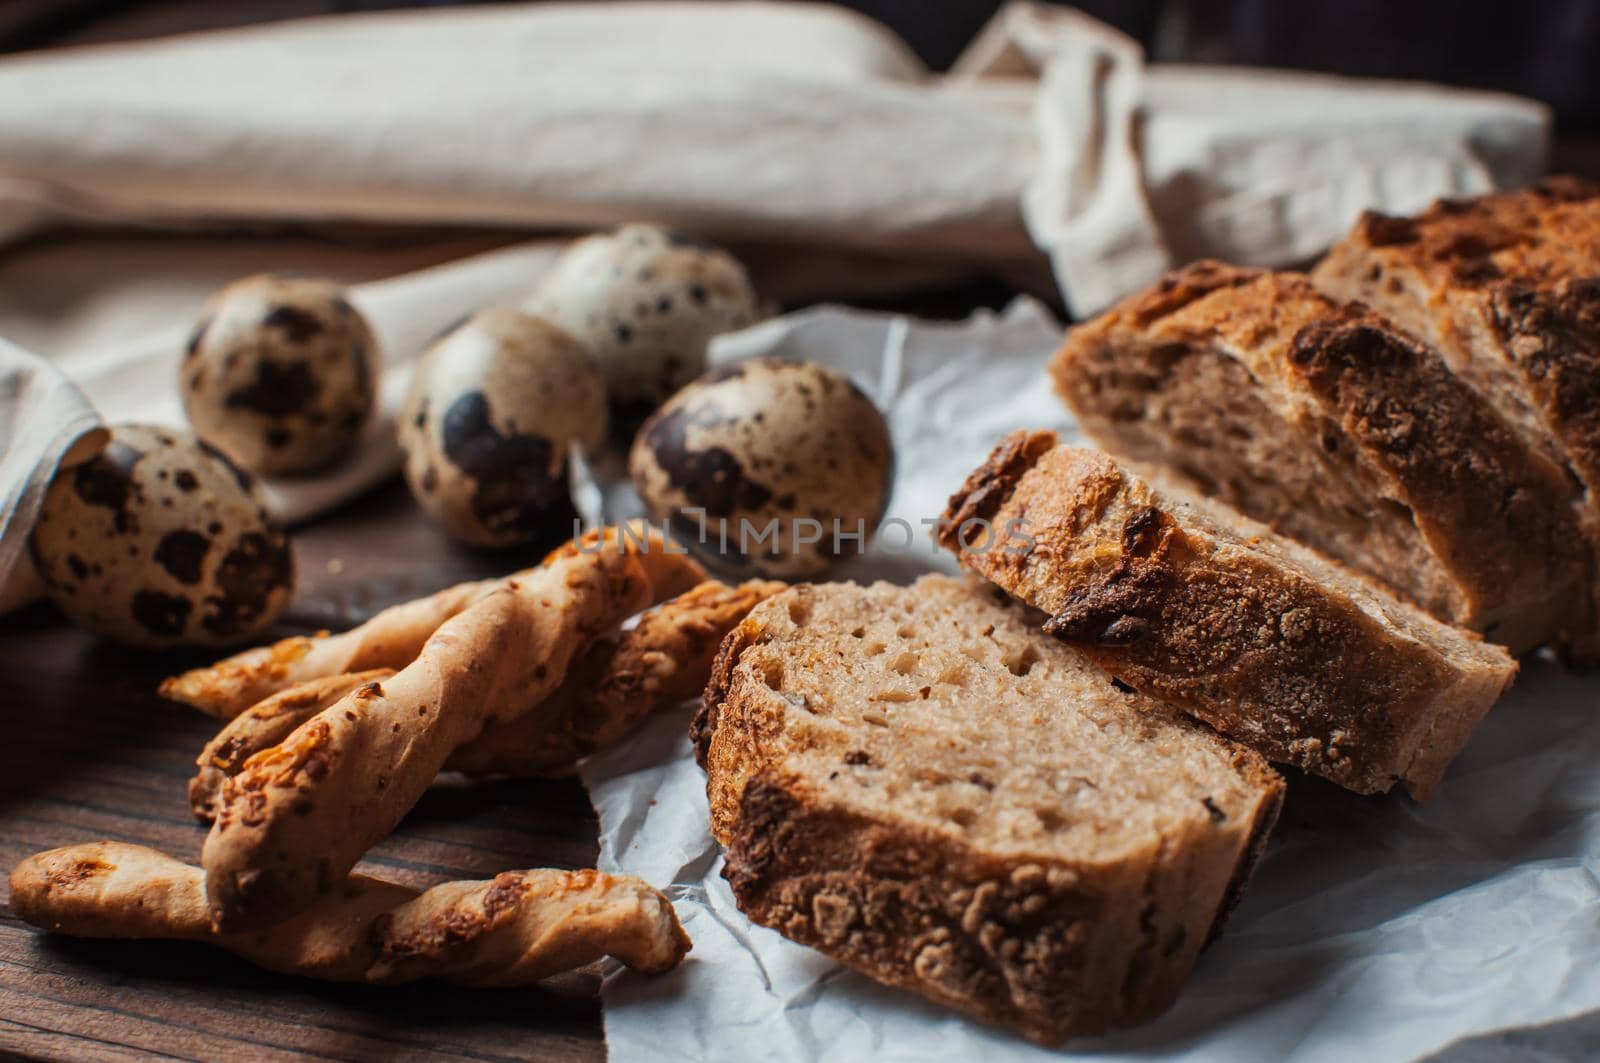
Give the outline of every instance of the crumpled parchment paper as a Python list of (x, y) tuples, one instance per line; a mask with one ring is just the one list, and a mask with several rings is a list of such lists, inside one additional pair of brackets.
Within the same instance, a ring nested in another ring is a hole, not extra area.
[[(1075, 1059), (1334, 1060), (1414, 1058), (1489, 1032), (1541, 1026), (1600, 1008), (1600, 679), (1571, 674), (1550, 662), (1531, 660), (1506, 701), (1493, 710), (1427, 806), (1403, 796), (1361, 797), (1292, 771), (1287, 805), (1247, 896), (1169, 1014), (1149, 1025), (1068, 1044)], [(601, 869), (638, 875), (669, 892), (695, 946), (681, 969), (656, 979), (615, 972), (604, 986), (606, 1035), (613, 1063), (665, 1059), (812, 1060), (1042, 1060), (1055, 1054), (872, 981), (749, 921), (735, 908), (709, 828), (703, 776), (690, 755), (687, 709), (654, 718), (632, 741), (587, 763), (583, 773), (601, 819)], [(901, 462), (890, 516), (915, 525), (942, 512), (944, 499), (1004, 432), (1027, 425), (1077, 434), (1043, 378), (1043, 362), (1056, 345), (1059, 330), (1036, 305), (1019, 301), (1006, 314), (946, 327), (824, 308), (719, 340), (717, 360), (772, 353), (827, 362), (850, 373), (888, 412)], [(913, 544), (881, 543), (842, 574), (904, 582), (931, 567), (950, 568), (921, 533)]]

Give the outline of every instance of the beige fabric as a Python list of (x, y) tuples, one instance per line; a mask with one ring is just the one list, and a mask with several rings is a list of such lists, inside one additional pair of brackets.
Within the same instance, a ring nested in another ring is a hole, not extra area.
[(1524, 180), (1539, 168), (1548, 118), (1541, 106), (1507, 97), (1272, 73), (1146, 66), (1135, 43), (1072, 10), (1020, 1), (1005, 7), (948, 79), (930, 75), (889, 31), (845, 10), (811, 3), (541, 4), (328, 18), (14, 58), (0, 63), (0, 238), (68, 219), (180, 226), (233, 221), (327, 221), (583, 228), (648, 217), (719, 238), (976, 259), (998, 266), (1048, 252), (1072, 308), (1087, 313), (1197, 251), (1271, 265), (1326, 245), (1364, 204), (1411, 210), (1428, 197)]
[[(1541, 168), (1548, 117), (1539, 104), (1484, 94), (1273, 73), (1147, 66), (1134, 42), (1072, 10), (1018, 0), (1003, 9), (949, 76), (934, 76), (886, 29), (838, 7), (784, 3), (537, 4), (328, 18), (0, 59), (0, 334), (48, 357), (49, 366), (0, 350), (0, 394), (39, 394), (59, 367), (106, 420), (181, 421), (172, 380), (180, 343), (206, 293), (245, 271), (287, 267), (365, 282), (356, 295), (385, 345), (384, 408), (392, 410), (425, 338), (469, 309), (524, 296), (551, 261), (556, 244), (517, 244), (531, 235), (649, 218), (733, 244), (767, 298), (790, 303), (891, 292), (988, 273), (1035, 292), (1053, 276), (1072, 311), (1087, 314), (1198, 253), (1271, 266), (1303, 258), (1338, 236), (1363, 206), (1410, 211), (1433, 197), (1525, 181)], [(0, 400), (0, 438), (27, 443), (8, 448), (0, 505), (0, 586), (33, 516), (28, 503), (73, 436), (33, 405)], [(317, 480), (268, 484), (278, 515), (303, 520), (393, 472), (397, 459), (388, 420), (377, 418), (358, 457)]]
[[(788, 230), (804, 241), (1022, 255), (1030, 249), (1015, 208), (1031, 141), (1025, 111), (975, 92), (948, 93), (920, 82), (927, 74), (893, 35), (852, 15), (815, 5), (700, 3), (530, 6), (327, 18), (25, 58), (0, 65), (0, 155), (9, 178), (0, 232), (15, 232), (58, 216), (147, 220), (327, 218), (442, 223), (598, 226), (646, 216), (727, 236)], [(884, 133), (893, 129), (900, 144), (885, 151)]]

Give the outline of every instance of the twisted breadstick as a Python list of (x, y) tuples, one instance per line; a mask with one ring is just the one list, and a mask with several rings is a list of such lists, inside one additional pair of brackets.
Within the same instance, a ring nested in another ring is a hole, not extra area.
[(443, 589), (435, 594), (387, 608), (356, 628), (336, 635), (296, 636), (265, 646), (245, 651), (213, 664), (162, 681), (160, 695), (222, 719), (230, 719), (271, 695), (310, 680), (379, 668), (400, 669), (413, 660), (437, 627), (489, 593), (528, 573), (502, 579), (468, 582)]
[(710, 580), (642, 616), (636, 627), (596, 646), (576, 665), (572, 675), (544, 704), (506, 723), (494, 723), (451, 755), (446, 768), (477, 774), (535, 775), (571, 771), (580, 759), (618, 743), (653, 711), (697, 695), (704, 689), (721, 640), (756, 604), (786, 588), (782, 582), (753, 580), (735, 587)]
[(703, 569), (647, 529), (594, 533), (553, 553), (542, 566), (482, 597), (434, 631), (415, 660), (388, 679), (359, 687), (303, 724), (278, 745), (255, 754), (222, 788), (215, 821), (201, 853), (213, 921), (223, 931), (281, 921), (340, 884), (363, 853), (395, 828), (454, 750), (492, 721), (505, 721), (541, 702), (562, 682), (573, 659), (599, 635), (635, 612), (703, 579)]
[(196, 761), (199, 770), (189, 784), (190, 806), (199, 818), (209, 821), (215, 816), (217, 798), (226, 779), (238, 773), (252, 754), (279, 744), (303, 723), (338, 701), (357, 687), (386, 679), (394, 674), (392, 669), (382, 668), (308, 680), (271, 696), (230, 720), (207, 745)]
[(423, 892), (355, 875), (307, 910), (268, 930), (239, 933), (212, 930), (201, 870), (145, 847), (106, 841), (51, 850), (23, 860), (11, 874), (11, 906), (19, 917), (40, 928), (79, 937), (183, 939), (218, 945), (268, 970), (338, 982), (403, 983), (431, 977), (474, 986), (522, 986), (610, 955), (643, 973), (660, 973), (677, 965), (691, 946), (666, 898), (641, 880), (589, 871), (508, 871), (491, 880), (449, 882)]
[[(756, 604), (785, 587), (780, 581), (751, 581), (734, 588), (709, 580), (647, 613), (634, 629), (596, 643), (572, 668), (562, 685), (544, 702), (505, 724), (493, 723), (451, 754), (444, 767), (473, 774), (541, 775), (569, 772), (581, 758), (615, 745), (651, 712), (698, 694), (705, 685), (720, 641)], [(227, 778), (238, 773), (252, 754), (279, 744), (300, 725), (358, 686), (388, 678), (393, 672), (383, 669), (313, 680), (270, 697), (228, 722), (197, 759), (198, 773), (189, 783), (190, 805), (199, 819), (214, 819), (218, 795)]]

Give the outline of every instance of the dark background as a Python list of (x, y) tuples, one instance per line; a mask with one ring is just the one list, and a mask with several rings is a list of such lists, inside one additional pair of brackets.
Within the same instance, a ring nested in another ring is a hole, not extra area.
[[(1600, 2), (1591, 0), (1081, 0), (1074, 5), (1141, 40), (1152, 59), (1276, 66), (1367, 76), (1421, 79), (1514, 92), (1543, 100), (1554, 107), (1562, 134), (1600, 134)], [(449, 0), (0, 0), (0, 52), (137, 37), (333, 12), (448, 5)], [(946, 67), (1000, 4), (1000, 0), (845, 0), (898, 32), (935, 68)]]

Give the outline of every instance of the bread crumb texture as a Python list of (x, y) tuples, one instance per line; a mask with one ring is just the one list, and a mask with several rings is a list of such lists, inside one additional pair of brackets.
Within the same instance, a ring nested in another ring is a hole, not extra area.
[(1243, 878), (1281, 799), (1281, 782), (1260, 758), (1121, 686), (1086, 659), (1040, 632), (1036, 620), (985, 583), (930, 576), (909, 587), (837, 585), (795, 587), (760, 605), (726, 641), (695, 727), (717, 838), (728, 850), (726, 874), (742, 909), (754, 919), (892, 985), (900, 985), (1047, 1043), (1152, 1016), (1167, 1006)]

